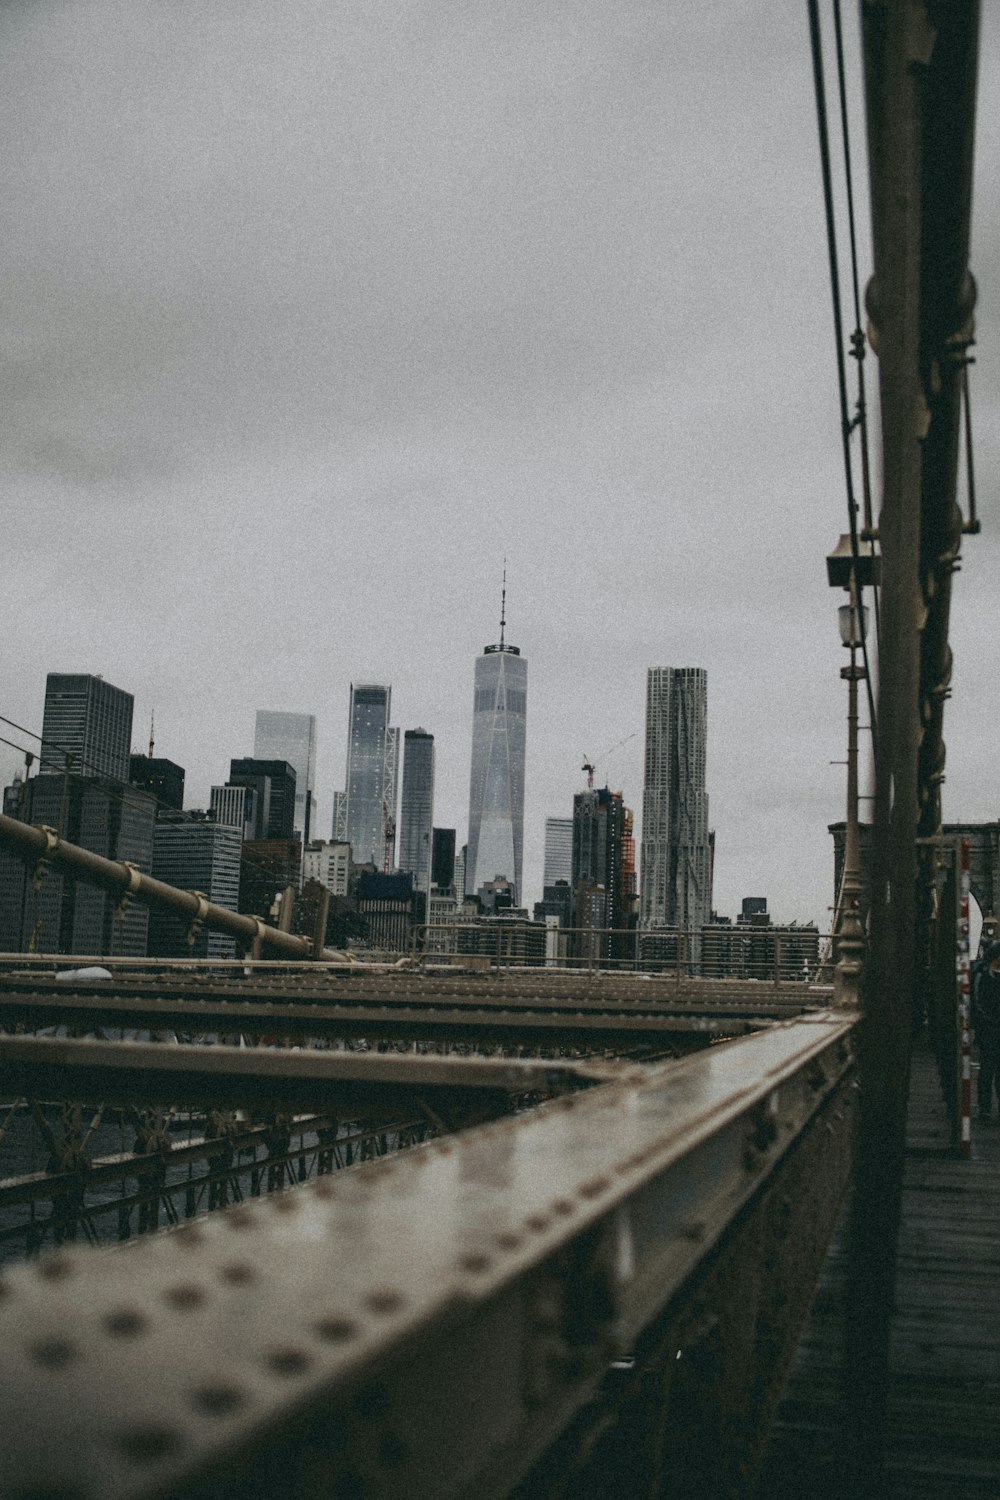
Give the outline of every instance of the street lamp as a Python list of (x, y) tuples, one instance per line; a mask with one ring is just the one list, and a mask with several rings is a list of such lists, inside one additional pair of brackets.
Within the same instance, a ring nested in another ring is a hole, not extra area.
[(847, 812), (844, 860), (836, 937), (837, 961), (834, 974), (834, 1003), (840, 1006), (852, 1006), (858, 1003), (860, 978), (863, 966), (864, 934), (861, 918), (861, 886), (858, 802), (858, 741), (857, 684), (867, 676), (864, 665), (858, 663), (856, 654), (866, 638), (869, 611), (858, 603), (858, 589), (877, 580), (877, 561), (871, 544), (859, 544), (856, 557), (848, 535), (842, 535), (836, 549), (827, 559), (828, 578), (831, 586), (845, 588), (850, 602), (838, 608), (838, 622), (842, 644), (850, 651), (850, 665), (841, 669), (840, 677), (848, 682)]

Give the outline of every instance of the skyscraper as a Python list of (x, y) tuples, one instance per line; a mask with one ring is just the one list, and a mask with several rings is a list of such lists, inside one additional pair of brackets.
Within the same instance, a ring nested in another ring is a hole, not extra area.
[(132, 695), (94, 675), (49, 673), (46, 679), (40, 771), (64, 772), (67, 752), (72, 756), (71, 771), (82, 775), (101, 775), (128, 783), (134, 699)]
[(160, 757), (150, 757), (135, 753), (130, 756), (129, 780), (131, 784), (151, 793), (156, 799), (159, 806), (179, 811), (183, 808), (185, 776), (185, 770), (171, 760)]
[(574, 813), (572, 823), (572, 876), (573, 924), (576, 928), (603, 927), (612, 930), (596, 939), (585, 938), (579, 951), (606, 959), (625, 957), (628, 944), (625, 932), (634, 923), (634, 873), (630, 843), (631, 812), (624, 804), (622, 793), (605, 788), (582, 791), (574, 795)]
[(465, 891), (472, 894), (499, 875), (513, 882), (515, 906), (521, 901), (522, 889), (523, 823), (526, 728), (527, 663), (516, 646), (505, 645), (504, 592), (499, 643), (485, 647), (475, 666), (473, 730)]
[[(201, 814), (165, 811), (157, 820), (153, 836), (152, 871), (155, 878), (184, 889), (200, 891), (213, 903), (235, 912), (238, 908), (241, 863), (242, 830), (232, 825), (207, 819)], [(194, 934), (192, 944), (188, 943), (190, 924), (167, 908), (152, 907), (149, 921), (149, 951), (151, 956), (233, 958), (237, 954), (235, 941), (231, 936), (206, 929)]]
[(710, 864), (706, 775), (707, 727), (707, 674), (703, 668), (652, 668), (648, 670), (641, 861), (641, 922), (644, 927), (669, 926), (698, 929), (707, 923), (710, 913)]
[(432, 885), (440, 891), (445, 892), (450, 890), (455, 879), (456, 859), (456, 830), (447, 828), (434, 828), (432, 832)]
[(335, 800), (334, 838), (345, 838), (351, 845), (355, 864), (370, 863), (382, 871), (386, 845), (386, 817), (395, 822), (397, 778), (398, 729), (390, 726), (391, 686), (351, 683), (346, 787), (342, 801)]
[(559, 881), (571, 882), (572, 876), (574, 818), (570, 817), (546, 817), (545, 824), (543, 887), (553, 886)]
[(430, 885), (432, 843), (435, 751), (433, 736), (422, 729), (405, 730), (399, 829), (399, 848), (398, 863), (400, 871), (414, 875), (414, 890), (428, 892)]
[(253, 836), (259, 839), (286, 840), (293, 838), (296, 783), (295, 769), (285, 760), (263, 760), (247, 757), (231, 760), (228, 785), (252, 788), (260, 795), (257, 830)]
[(315, 786), (316, 736), (316, 720), (314, 715), (257, 709), (255, 722), (254, 759), (286, 761), (295, 769), (296, 784), (293, 827), (305, 846), (313, 835)]

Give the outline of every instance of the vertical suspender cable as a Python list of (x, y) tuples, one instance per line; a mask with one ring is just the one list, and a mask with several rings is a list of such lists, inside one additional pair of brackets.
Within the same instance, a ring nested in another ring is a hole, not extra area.
[[(859, 555), (857, 521), (857, 505), (854, 495), (850, 446), (851, 423), (849, 419), (837, 249), (822, 55), (818, 0), (809, 0), (808, 10), (816, 101), (832, 297), (837, 369), (841, 417), (841, 428), (851, 545), (856, 580), (859, 576)], [(863, 634), (862, 643), (870, 721), (874, 746), (876, 731), (876, 718), (867, 642)]]

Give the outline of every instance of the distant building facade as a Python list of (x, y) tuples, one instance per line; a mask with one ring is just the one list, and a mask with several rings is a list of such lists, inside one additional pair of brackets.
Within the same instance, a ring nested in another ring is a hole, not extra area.
[(644, 927), (702, 928), (709, 920), (711, 895), (708, 795), (706, 788), (707, 732), (707, 673), (701, 668), (650, 668), (647, 675), (646, 727), (641, 858), (641, 922)]
[(293, 832), (297, 832), (304, 846), (314, 835), (314, 811), (316, 744), (316, 719), (314, 715), (257, 709), (255, 722), (254, 759), (262, 761), (285, 761), (293, 767), (296, 776), (293, 821)]
[(297, 892), (301, 884), (301, 869), (302, 847), (298, 839), (243, 840), (241, 856), (239, 912), (272, 921), (276, 913), (276, 900), (289, 885)]
[(465, 870), (465, 891), (470, 894), (499, 877), (509, 880), (515, 889), (514, 906), (521, 900), (522, 879), (527, 695), (527, 663), (517, 647), (504, 644), (504, 622), (501, 618), (501, 642), (485, 647), (475, 666), (467, 860)]
[(303, 854), (303, 882), (314, 881), (327, 889), (334, 895), (347, 898), (349, 891), (351, 853), (349, 844), (343, 841), (314, 841), (308, 845)]
[(131, 753), (128, 779), (131, 784), (153, 795), (156, 799), (158, 807), (181, 811), (184, 801), (185, 769), (168, 759)]
[(399, 826), (398, 865), (401, 872), (413, 874), (415, 891), (428, 892), (431, 882), (433, 812), (435, 765), (434, 737), (422, 729), (405, 730)]
[[(154, 828), (152, 874), (156, 879), (185, 890), (199, 891), (212, 903), (235, 912), (239, 904), (242, 833), (238, 828), (217, 822), (198, 812), (161, 812)], [(205, 928), (192, 934), (188, 921), (166, 908), (154, 906), (150, 909), (149, 956), (225, 959), (237, 956), (234, 937)]]
[(239, 829), (241, 838), (253, 839), (263, 837), (266, 831), (270, 794), (269, 778), (260, 778), (260, 785), (252, 786), (215, 785), (210, 788), (210, 810), (216, 823)]
[(360, 875), (357, 888), (358, 911), (366, 926), (368, 943), (373, 948), (396, 953), (409, 951), (412, 930), (413, 880), (410, 874), (383, 874), (375, 872)]
[(294, 837), (296, 774), (293, 766), (285, 760), (269, 760), (246, 757), (231, 760), (228, 786), (243, 786), (253, 788), (261, 797), (257, 815), (255, 838), (271, 840), (288, 840)]
[(72, 757), (70, 769), (80, 775), (106, 777), (128, 783), (134, 699), (132, 695), (94, 675), (49, 673), (46, 679), (40, 771), (65, 771), (67, 753)]
[[(351, 683), (350, 692), (346, 787), (342, 796), (335, 794), (333, 837), (350, 843), (355, 864), (370, 863), (382, 871), (386, 850), (386, 821), (395, 824), (397, 789), (398, 729), (391, 725), (391, 687), (387, 685)], [(394, 847), (388, 860), (391, 866)]]
[(569, 883), (572, 879), (573, 837), (573, 817), (547, 817), (545, 822), (543, 880), (543, 889), (562, 881)]
[[(84, 955), (145, 957), (149, 910), (137, 901), (121, 906), (116, 894), (81, 879), (57, 866), (46, 871), (36, 893), (29, 879), (0, 878), (0, 951), (33, 951)], [(17, 790), (18, 805), (26, 821), (60, 828), (66, 840), (108, 859), (130, 861), (143, 873), (151, 873), (155, 803), (150, 794), (119, 781), (73, 773), (37, 775)]]
[(450, 892), (455, 884), (456, 846), (456, 829), (434, 828), (432, 832), (432, 887), (442, 893)]

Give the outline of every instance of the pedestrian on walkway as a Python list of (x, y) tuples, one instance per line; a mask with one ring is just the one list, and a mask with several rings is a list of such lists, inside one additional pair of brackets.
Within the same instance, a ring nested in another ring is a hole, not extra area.
[(979, 1053), (978, 1101), (980, 1118), (991, 1115), (994, 1090), (1000, 1098), (1000, 941), (990, 945), (975, 975), (973, 990), (973, 1021)]

